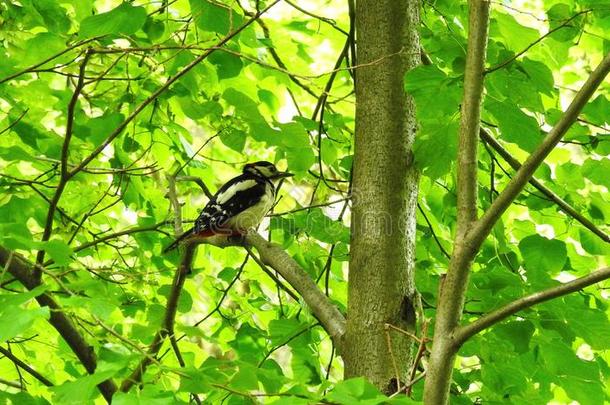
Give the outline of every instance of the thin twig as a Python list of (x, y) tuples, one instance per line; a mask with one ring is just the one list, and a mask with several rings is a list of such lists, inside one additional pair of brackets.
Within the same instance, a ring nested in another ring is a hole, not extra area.
[(141, 382), (144, 372), (151, 362), (151, 357), (155, 357), (158, 353), (166, 337), (174, 333), (174, 329), (175, 317), (177, 312), (178, 302), (187, 274), (191, 271), (192, 262), (195, 252), (196, 246), (192, 245), (186, 245), (183, 257), (181, 262), (176, 270), (169, 296), (167, 302), (163, 322), (159, 330), (157, 331), (149, 348), (147, 356), (142, 359), (136, 368), (121, 384), (120, 389), (123, 392), (128, 392), (132, 386)]
[(400, 374), (396, 362), (393, 350), (389, 324), (385, 324), (384, 329), (386, 340), (387, 345), (395, 375), (397, 391), (401, 391)]
[[(156, 90), (146, 99), (136, 107), (133, 110), (129, 116), (111, 132), (101, 144), (93, 151), (74, 169), (70, 172), (72, 176), (77, 173), (85, 167), (103, 151), (126, 127), (141, 112), (160, 95), (170, 88), (170, 86), (186, 74), (215, 51), (215, 49), (210, 49), (200, 55), (170, 78), (161, 86)], [(256, 21), (266, 12), (281, 0), (275, 0), (264, 9), (255, 15), (234, 31), (227, 35), (217, 43), (217, 47), (224, 45), (246, 28)]]
[(278, 213), (273, 213), (266, 216), (271, 217), (275, 217), (282, 216), (302, 211), (309, 210), (313, 208), (317, 208), (331, 206), (341, 202), (349, 201), (351, 199), (351, 195), (347, 197), (343, 198), (324, 203), (316, 204), (291, 210)]
[(211, 200), (214, 196), (209, 189), (202, 179), (196, 176), (179, 176), (175, 179), (178, 181), (191, 181), (196, 183), (202, 190), (208, 199), (209, 200)]
[(408, 386), (405, 392), (407, 396), (411, 396), (411, 390), (415, 380), (415, 376), (420, 362), (426, 350), (426, 343), (428, 340), (427, 335), (429, 322), (425, 319), (424, 319), (422, 327), (421, 336), (419, 346), (409, 375)]
[(572, 16), (561, 24), (554, 28), (550, 30), (545, 34), (540, 37), (530, 44), (524, 49), (506, 60), (495, 66), (484, 71), (484, 74), (488, 74), (500, 69), (509, 64), (527, 52), (527, 51), (550, 35), (566, 26), (573, 20), (579, 16), (590, 12), (593, 10), (588, 9), (579, 12)]
[(424, 219), (427, 224), (430, 231), (439, 248), (443, 254), (446, 258), (450, 259), (451, 256), (444, 247), (441, 243), (436, 234), (433, 228), (431, 223), (428, 218), (426, 214), (419, 203), (418, 202), (417, 206)]
[(26, 108), (13, 122), (8, 125), (9, 126), (1, 131), (0, 130), (0, 135), (1, 135), (7, 131), (8, 131), (13, 127), (18, 124), (21, 120), (27, 113), (29, 110), (29, 108)]
[(0, 346), (0, 353), (10, 360), (16, 365), (31, 375), (39, 381), (46, 386), (55, 386), (52, 382), (41, 374), (32, 368), (26, 363), (21, 360), (17, 357), (10, 351)]
[[(79, 76), (77, 83), (67, 109), (67, 117), (66, 130), (61, 150), (60, 167), (60, 179), (57, 188), (48, 208), (45, 225), (41, 242), (47, 242), (50, 238), (52, 231), (54, 219), (54, 215), (58, 204), (65, 187), (70, 178), (68, 170), (68, 157), (69, 147), (73, 131), (74, 119), (76, 104), (84, 86), (84, 78), (87, 64), (92, 54), (87, 50), (83, 59), (80, 65)], [(37, 252), (36, 263), (41, 266), (44, 261), (45, 251), (46, 249), (42, 248)], [(41, 275), (37, 268), (34, 268), (34, 277), (40, 277)]]
[[(580, 223), (605, 242), (610, 243), (610, 236), (594, 224), (587, 218), (564, 200), (560, 196), (556, 194), (534, 177), (530, 178), (529, 183), (538, 190), (550, 200), (556, 204), (565, 213)], [(521, 164), (485, 129), (481, 128), (479, 133), (480, 137), (484, 142), (492, 147), (513, 169), (517, 171), (521, 168)]]
[(88, 43), (96, 40), (101, 37), (95, 37), (89, 39), (78, 42), (59, 52), (38, 63), (31, 66), (20, 71), (10, 75), (0, 80), (0, 84), (13, 79), (26, 73), (30, 72), (35, 69), (54, 59), (55, 59), (64, 54), (70, 51), (75, 48), (79, 47)]

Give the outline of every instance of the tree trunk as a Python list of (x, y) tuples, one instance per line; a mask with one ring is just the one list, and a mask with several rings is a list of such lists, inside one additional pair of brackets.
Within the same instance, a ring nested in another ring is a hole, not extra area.
[(419, 37), (417, 32), (419, 17), (419, 2), (412, 0), (359, 0), (356, 5), (357, 66), (356, 73), (356, 127), (353, 181), (352, 234), (348, 297), (347, 331), (343, 356), (345, 364), (345, 378), (363, 376), (385, 392), (393, 392), (398, 388), (397, 375), (401, 387), (408, 380), (409, 362), (412, 342), (404, 335), (393, 330), (386, 331), (385, 324), (390, 324), (412, 332), (415, 327), (414, 248), (418, 174), (413, 166), (412, 147), (417, 127), (414, 102), (404, 91), (403, 80), (405, 72), (420, 63)]

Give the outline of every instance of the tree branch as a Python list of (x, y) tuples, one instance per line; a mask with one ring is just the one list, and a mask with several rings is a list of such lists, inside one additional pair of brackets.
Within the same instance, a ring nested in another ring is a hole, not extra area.
[(341, 348), (341, 339), (345, 332), (346, 328), (346, 322), (344, 317), (330, 300), (318, 287), (310, 276), (279, 246), (267, 241), (256, 232), (247, 233), (246, 242), (258, 251), (260, 259), (279, 273), (288, 283), (292, 287), (299, 293), (317, 319), (331, 337), (337, 347)]
[(174, 333), (175, 318), (177, 311), (178, 302), (187, 274), (190, 273), (196, 247), (193, 245), (187, 245), (183, 257), (174, 277), (171, 290), (169, 294), (164, 317), (161, 327), (156, 333), (150, 346), (146, 357), (142, 359), (136, 368), (122, 383), (120, 389), (123, 392), (127, 392), (136, 384), (140, 383), (147, 367), (151, 364), (152, 360), (158, 353), (166, 337)]
[[(69, 147), (73, 131), (74, 113), (79, 96), (84, 86), (84, 82), (86, 66), (91, 56), (90, 50), (87, 50), (83, 59), (80, 65), (78, 80), (67, 109), (67, 117), (66, 130), (61, 152), (60, 165), (60, 179), (53, 197), (50, 203), (47, 213), (46, 222), (41, 241), (45, 242), (49, 240), (52, 232), (54, 217), (59, 201), (67, 183), (72, 176), (68, 171), (68, 155)], [(39, 266), (44, 262), (45, 249), (41, 248), (38, 252), (36, 260), (36, 264)], [(35, 266), (33, 273), (35, 277), (40, 278), (41, 273), (39, 268)]]
[[(610, 244), (610, 236), (598, 227), (559, 196), (552, 191), (535, 178), (531, 176), (529, 183), (557, 205), (559, 206), (562, 211), (576, 220), (604, 241)], [(481, 127), (479, 135), (481, 139), (492, 147), (513, 169), (517, 171), (521, 168), (521, 164), (501, 145), (499, 141), (492, 136), (489, 132)]]
[(588, 9), (579, 12), (575, 14), (556, 27), (550, 30), (530, 44), (524, 49), (510, 58), (504, 61), (493, 67), (486, 70), (483, 74), (488, 74), (500, 69), (509, 64), (524, 54), (530, 49), (537, 44), (555, 32), (565, 27), (573, 20), (583, 14), (591, 12), (593, 10)]
[(596, 271), (587, 275), (557, 286), (525, 296), (516, 300), (481, 317), (475, 321), (467, 325), (460, 327), (454, 334), (454, 338), (458, 346), (463, 344), (467, 340), (476, 334), (492, 326), (506, 318), (522, 310), (543, 302), (575, 292), (591, 285), (610, 278), (610, 266)]
[(233, 246), (246, 244), (255, 248), (262, 263), (271, 267), (283, 277), (291, 287), (295, 289), (309, 307), (311, 311), (332, 339), (336, 346), (340, 349), (342, 341), (346, 328), (346, 321), (344, 316), (316, 284), (314, 280), (299, 266), (297, 262), (284, 251), (281, 247), (266, 240), (256, 232), (249, 232), (245, 237), (245, 241), (236, 241), (224, 235), (191, 240), (187, 246), (192, 246), (198, 244), (208, 244), (220, 247)]
[[(72, 321), (68, 318), (59, 304), (55, 301), (51, 295), (47, 293), (43, 293), (35, 298), (41, 307), (46, 306), (50, 308), (50, 317), (49, 322), (57, 331), (70, 347), (90, 375), (96, 371), (97, 363), (96, 356), (93, 348), (86, 341), (83, 336), (76, 328)], [(29, 291), (41, 285), (40, 279), (33, 275), (31, 269), (37, 265), (29, 262), (24, 258), (0, 246), (0, 266), (7, 266), (9, 273), (23, 284)], [(112, 380), (108, 379), (98, 384), (98, 388), (109, 404), (113, 395), (117, 388)]]
[(134, 109), (132, 112), (113, 132), (92, 152), (75, 168), (70, 173), (71, 177), (85, 167), (111, 143), (135, 117), (151, 103), (161, 94), (166, 91), (169, 87), (205, 59), (217, 49), (228, 42), (246, 28), (259, 19), (262, 15), (280, 1), (275, 0), (264, 9), (254, 15), (242, 25), (219, 41), (214, 47), (203, 53), (179, 71), (165, 83)]
[(528, 158), (505, 188), (499, 195), (482, 217), (475, 223), (468, 236), (469, 253), (474, 256), (496, 222), (523, 189), (536, 170), (561, 139), (576, 119), (581, 111), (610, 70), (610, 53), (608, 53), (597, 67), (590, 75), (585, 83), (575, 96), (567, 110), (539, 146)]
[(180, 176), (175, 179), (178, 181), (192, 181), (196, 183), (202, 190), (208, 199), (208, 201), (212, 199), (214, 195), (210, 191), (206, 184), (204, 183), (202, 179), (196, 176)]
[(78, 42), (40, 62), (20, 71), (10, 75), (0, 80), (0, 84), (32, 71), (43, 65), (48, 62), (66, 53), (73, 49), (88, 43), (96, 40), (101, 37), (95, 37), (89, 39)]
[(23, 110), (23, 111), (17, 118), (4, 129), (0, 131), (0, 135), (1, 135), (7, 131), (8, 131), (13, 127), (19, 123), (27, 113), (29, 110), (29, 108), (27, 108)]
[(424, 399), (426, 403), (443, 405), (447, 404), (456, 349), (451, 337), (454, 330), (458, 325), (463, 310), (464, 300), (472, 258), (467, 243), (467, 236), (476, 220), (477, 210), (477, 148), (483, 87), (484, 67), (488, 35), (490, 2), (483, 0), (470, 0), (469, 5), (469, 26), (468, 45), (464, 83), (464, 98), (462, 102), (461, 117), (457, 163), (457, 227), (454, 246), (447, 274), (440, 291), (433, 343), (424, 390)]
[(46, 386), (54, 386), (54, 384), (49, 380), (13, 354), (12, 352), (8, 350), (3, 347), (0, 347), (0, 353), (6, 357), (10, 360), (17, 366), (24, 370), (42, 383)]

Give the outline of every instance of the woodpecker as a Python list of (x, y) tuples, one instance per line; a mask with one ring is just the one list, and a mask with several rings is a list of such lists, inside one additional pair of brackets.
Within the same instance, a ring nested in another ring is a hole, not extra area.
[(243, 173), (224, 184), (208, 202), (196, 220), (194, 227), (185, 232), (166, 248), (164, 252), (170, 251), (184, 241), (194, 237), (201, 238), (217, 235), (237, 236), (245, 234), (248, 229), (257, 227), (267, 213), (272, 207), (275, 201), (275, 187), (274, 182), (294, 174), (280, 171), (271, 162), (263, 161), (246, 164), (243, 168)]

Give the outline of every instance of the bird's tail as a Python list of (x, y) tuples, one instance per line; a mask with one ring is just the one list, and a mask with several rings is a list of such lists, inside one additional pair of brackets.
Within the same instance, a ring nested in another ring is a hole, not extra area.
[(171, 251), (177, 247), (183, 240), (191, 236), (195, 233), (193, 227), (185, 232), (177, 238), (161, 252), (165, 254)]
[(186, 239), (193, 237), (205, 238), (216, 234), (217, 233), (212, 229), (205, 229), (201, 231), (195, 232), (195, 228), (191, 228), (182, 234), (162, 251), (163, 254), (167, 253), (174, 249), (181, 243)]

